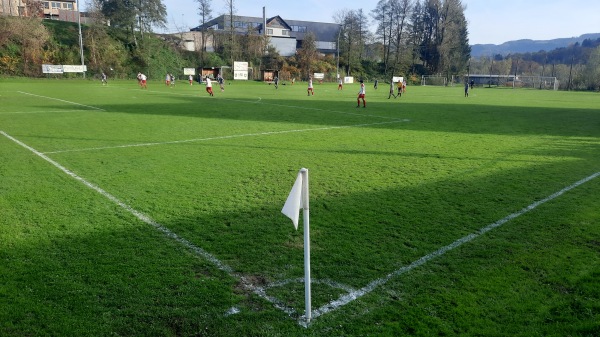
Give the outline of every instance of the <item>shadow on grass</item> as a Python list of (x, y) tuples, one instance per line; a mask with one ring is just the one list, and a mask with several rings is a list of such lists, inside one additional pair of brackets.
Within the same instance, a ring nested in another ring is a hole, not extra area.
[[(418, 131), (508, 135), (534, 135), (596, 137), (600, 136), (600, 109), (591, 109), (573, 108), (566, 106), (546, 107), (493, 105), (456, 101), (445, 103), (420, 102), (410, 97), (398, 100), (372, 99), (367, 109), (356, 109), (352, 97), (334, 101), (329, 97), (317, 100), (279, 99), (273, 96), (258, 100), (251, 98), (208, 97), (192, 94), (174, 95), (168, 91), (160, 92), (154, 91), (148, 92), (140, 91), (137, 99), (127, 104), (104, 103), (96, 106), (105, 109), (108, 113), (156, 116), (170, 116), (225, 120), (333, 126), (375, 123), (397, 120), (410, 119), (410, 123), (401, 124), (375, 125), (369, 127), (378, 128), (405, 129)], [(58, 104), (55, 109), (70, 109), (74, 106)], [(94, 115), (102, 112), (90, 110)], [(40, 110), (48, 106), (38, 106)], [(560, 92), (556, 95), (568, 94)]]

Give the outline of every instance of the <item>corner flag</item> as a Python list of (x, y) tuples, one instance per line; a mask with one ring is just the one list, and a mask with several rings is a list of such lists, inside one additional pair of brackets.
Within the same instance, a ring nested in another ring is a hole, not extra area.
[(305, 168), (301, 168), (299, 172), (296, 180), (284, 205), (281, 212), (292, 220), (296, 230), (298, 229), (298, 221), (300, 209), (303, 208), (304, 238), (304, 252), (305, 286), (305, 317), (307, 322), (310, 322), (312, 314), (311, 309), (311, 287), (310, 264), (310, 244), (309, 207), (308, 184), (308, 170)]
[(281, 211), (285, 215), (292, 220), (296, 230), (298, 229), (298, 222), (300, 209), (308, 206), (303, 203), (304, 199), (303, 195), (305, 182), (303, 176), (303, 170), (308, 171), (305, 169), (301, 169), (285, 203)]

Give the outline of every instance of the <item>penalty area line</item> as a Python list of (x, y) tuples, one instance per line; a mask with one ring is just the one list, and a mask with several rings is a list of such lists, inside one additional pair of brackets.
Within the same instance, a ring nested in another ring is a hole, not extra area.
[(364, 127), (396, 123), (409, 122), (410, 120), (406, 119), (393, 121), (362, 124), (339, 126), (316, 128), (275, 131), (234, 135), (211, 137), (183, 140), (179, 140), (164, 142), (157, 142), (133, 144), (129, 144), (113, 146), (100, 147), (76, 149), (51, 151), (45, 152), (43, 154), (54, 154), (70, 152), (78, 152), (91, 151), (137, 147), (157, 146), (162, 145), (186, 143), (216, 140), (221, 140), (245, 137), (264, 136), (300, 132), (319, 131), (359, 127)]
[(82, 104), (70, 101), (60, 99), (46, 96), (38, 95), (26, 92), (21, 91), (17, 91), (17, 92), (22, 94), (46, 99), (59, 101), (65, 103), (76, 105), (96, 110), (101, 111), (106, 111), (106, 110), (92, 106)]

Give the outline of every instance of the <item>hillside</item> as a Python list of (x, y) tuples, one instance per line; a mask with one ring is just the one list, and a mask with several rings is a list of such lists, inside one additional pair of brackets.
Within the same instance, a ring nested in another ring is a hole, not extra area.
[(580, 43), (586, 39), (590, 39), (594, 40), (600, 38), (600, 33), (594, 33), (590, 34), (585, 34), (578, 37), (564, 38), (560, 38), (549, 40), (535, 40), (525, 39), (505, 42), (499, 45), (491, 44), (476, 44), (471, 46), (471, 56), (475, 57), (495, 55), (504, 55), (516, 53), (520, 53), (537, 52), (541, 50), (548, 51), (569, 46), (578, 42)]

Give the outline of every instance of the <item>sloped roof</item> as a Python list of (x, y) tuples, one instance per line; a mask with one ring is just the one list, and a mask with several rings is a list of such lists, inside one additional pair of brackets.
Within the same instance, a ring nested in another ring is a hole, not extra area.
[(291, 31), (293, 29), (285, 22), (287, 21), (283, 20), (280, 16), (276, 16), (266, 20), (266, 23), (267, 27), (274, 27), (283, 28)]
[[(267, 26), (274, 24), (278, 24), (290, 30), (290, 37), (293, 37), (299, 40), (303, 40), (307, 32), (310, 32), (314, 34), (317, 41), (337, 41), (337, 37), (340, 29), (340, 24), (330, 23), (315, 22), (296, 20), (288, 20), (284, 19), (279, 16), (275, 16), (267, 19)], [(191, 31), (200, 31), (204, 28), (209, 28), (218, 25), (218, 30), (224, 30), (229, 24), (229, 15), (222, 15), (205, 23), (205, 24), (191, 29)], [(234, 16), (234, 21), (240, 21), (259, 24), (259, 29), (262, 30), (263, 17)], [(292, 31), (292, 26), (299, 26), (306, 27), (306, 32)], [(243, 29), (237, 29), (241, 31)]]

